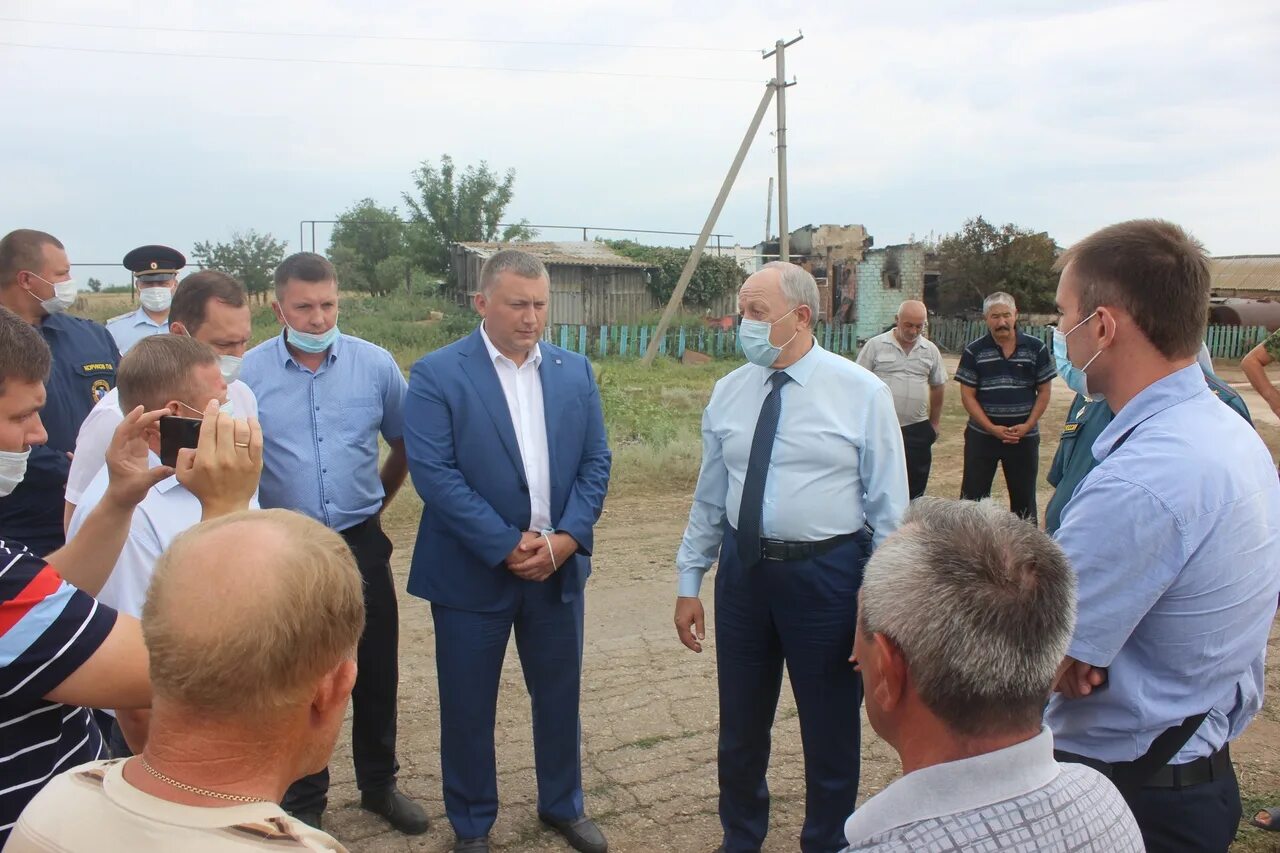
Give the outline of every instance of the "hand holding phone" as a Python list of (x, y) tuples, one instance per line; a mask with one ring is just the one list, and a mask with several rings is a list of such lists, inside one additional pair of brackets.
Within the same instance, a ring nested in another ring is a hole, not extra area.
[(162, 465), (176, 468), (179, 449), (186, 448), (194, 449), (197, 447), (202, 423), (201, 419), (170, 415), (159, 417), (161, 448), (160, 457)]

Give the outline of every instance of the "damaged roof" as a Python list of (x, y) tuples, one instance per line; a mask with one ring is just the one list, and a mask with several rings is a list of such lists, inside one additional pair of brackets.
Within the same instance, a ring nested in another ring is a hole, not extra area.
[(561, 242), (515, 242), (511, 243), (461, 242), (456, 244), (467, 251), (486, 259), (502, 249), (512, 248), (530, 253), (547, 265), (578, 266), (598, 267), (602, 266), (647, 269), (651, 265), (619, 255), (603, 243), (591, 241), (565, 241)]

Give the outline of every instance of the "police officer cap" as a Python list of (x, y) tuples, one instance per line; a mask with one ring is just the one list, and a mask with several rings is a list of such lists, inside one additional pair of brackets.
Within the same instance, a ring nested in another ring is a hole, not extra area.
[(129, 252), (123, 259), (123, 265), (135, 274), (139, 282), (163, 281), (175, 278), (178, 271), (185, 266), (186, 260), (183, 254), (172, 248), (160, 245), (150, 245), (137, 248)]

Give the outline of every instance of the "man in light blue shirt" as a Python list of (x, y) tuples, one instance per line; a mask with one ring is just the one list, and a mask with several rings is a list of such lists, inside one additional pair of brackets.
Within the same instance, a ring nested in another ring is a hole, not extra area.
[(703, 607), (698, 597), (702, 577), (720, 554), (715, 590), (720, 729), (718, 758), (723, 851), (758, 851), (768, 830), (769, 795), (765, 779), (772, 725), (785, 661), (798, 706), (806, 769), (806, 818), (799, 845), (803, 851), (830, 851), (844, 846), (843, 823), (854, 807), (858, 787), (861, 681), (849, 661), (862, 568), (873, 547), (895, 531), (909, 500), (901, 434), (890, 389), (869, 371), (819, 346), (811, 333), (818, 313), (818, 290), (812, 276), (796, 265), (774, 262), (749, 278), (739, 292), (740, 340), (750, 362), (718, 382), (702, 418), (703, 458), (688, 525), (677, 558), (679, 585), (675, 621), (679, 639), (697, 653), (705, 636)]
[[(398, 673), (398, 606), (389, 563), (393, 546), (380, 527), (380, 514), (404, 482), (407, 471), (403, 433), (403, 409), (407, 383), (392, 356), (385, 349), (338, 331), (339, 300), (336, 273), (330, 261), (314, 253), (299, 253), (286, 258), (275, 272), (275, 312), (283, 332), (245, 354), (240, 376), (259, 399), (259, 418), (264, 434), (263, 469), (259, 498), (263, 508), (285, 508), (304, 513), (342, 534), (352, 550), (364, 580), (367, 619), (357, 652), (358, 675), (353, 694), (352, 752), (363, 807), (387, 818), (394, 828), (411, 835), (425, 832), (429, 825), (424, 810), (397, 790), (396, 728)], [(282, 806), (299, 819), (319, 829), (327, 801), (328, 769), (293, 783)], [(379, 472), (379, 433), (391, 450)]]
[(1246, 422), (1212, 395), (1195, 360), (1207, 318), (1209, 279), (1207, 259), (1200, 244), (1170, 222), (1143, 220), (1113, 225), (1085, 239), (1063, 255), (1057, 298), (1070, 363), (1086, 373), (1089, 392), (1106, 399), (1116, 416), (1092, 444), (1097, 464), (1064, 508), (1057, 538), (1079, 576), (1078, 624), (1046, 715), (1063, 760), (1085, 762), (1112, 778), (1133, 809), (1149, 851), (1226, 851), (1240, 818), (1239, 793), (1227, 746), (1255, 716), (1262, 702), (1264, 653), (1280, 587), (1280, 487), (1264, 443)]
[(122, 355), (143, 338), (168, 332), (170, 307), (176, 290), (178, 272), (186, 265), (185, 255), (170, 247), (158, 245), (146, 245), (130, 251), (123, 259), (123, 264), (133, 275), (141, 305), (135, 310), (108, 320), (105, 325)]

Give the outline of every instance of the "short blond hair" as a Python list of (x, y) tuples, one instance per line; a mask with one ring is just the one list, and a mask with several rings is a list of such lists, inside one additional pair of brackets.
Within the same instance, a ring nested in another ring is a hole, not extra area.
[[(117, 371), (117, 381), (121, 410), (127, 413), (140, 405), (147, 410), (161, 409), (172, 400), (182, 400), (191, 396), (193, 371), (199, 366), (217, 365), (217, 354), (207, 345), (189, 336), (163, 334), (146, 337), (135, 343), (121, 359)], [(189, 405), (202, 407), (206, 401), (185, 400)]]
[(150, 674), (155, 696), (207, 714), (235, 716), (281, 710), (308, 698), (318, 680), (345, 660), (353, 659), (365, 618), (362, 581), (350, 548), (338, 534), (304, 515), (281, 509), (243, 511), (198, 525), (178, 536), (157, 563), (142, 614), (142, 629), (150, 657)]

